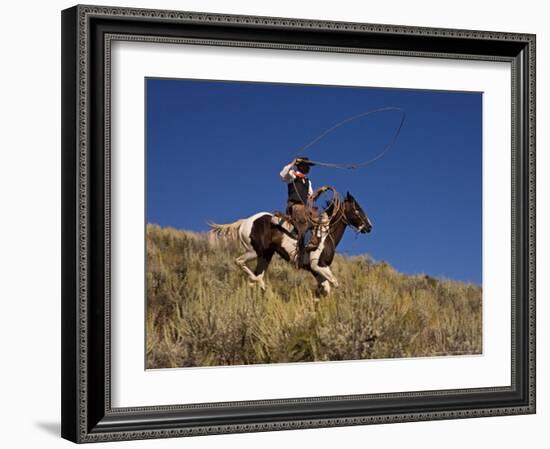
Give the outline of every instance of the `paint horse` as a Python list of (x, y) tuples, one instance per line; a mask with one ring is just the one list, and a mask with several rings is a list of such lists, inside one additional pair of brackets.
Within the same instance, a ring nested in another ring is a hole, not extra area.
[[(330, 267), (335, 255), (337, 245), (341, 240), (348, 225), (353, 227), (360, 233), (367, 233), (371, 231), (372, 225), (367, 216), (355, 199), (348, 191), (344, 201), (332, 202), (325, 211), (326, 220), (324, 225), (318, 226), (320, 241), (318, 248), (305, 254), (304, 259), (297, 263), (298, 252), (298, 242), (292, 225), (281, 217), (267, 212), (261, 212), (229, 224), (210, 224), (212, 233), (219, 236), (238, 238), (245, 249), (245, 253), (236, 258), (235, 262), (248, 276), (252, 283), (256, 283), (265, 291), (264, 275), (275, 252), (287, 261), (294, 263), (300, 268), (310, 271), (317, 281), (316, 297), (328, 295), (332, 287), (338, 287), (338, 281), (332, 272)], [(253, 272), (248, 266), (246, 262), (257, 261)]]

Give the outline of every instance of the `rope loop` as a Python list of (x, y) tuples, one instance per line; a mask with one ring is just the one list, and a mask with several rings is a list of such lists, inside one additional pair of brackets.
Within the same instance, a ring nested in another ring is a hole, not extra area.
[(341, 169), (357, 169), (371, 164), (383, 157), (394, 145), (400, 133), (406, 118), (405, 112), (402, 108), (396, 107), (384, 107), (361, 113), (347, 118), (324, 131), (318, 136), (310, 142), (305, 145), (298, 150), (298, 155), (303, 153), (309, 148), (313, 146), (327, 135), (343, 125), (359, 119), (366, 116), (381, 112), (390, 111), (401, 112), (401, 119), (397, 128), (391, 139), (381, 152), (371, 159), (358, 163), (332, 163), (312, 160), (308, 161), (318, 166)]
[[(314, 227), (318, 226), (327, 225), (328, 223), (323, 221), (322, 214), (332, 207), (333, 213), (330, 219), (332, 219), (336, 213), (340, 212), (342, 207), (342, 199), (334, 187), (328, 186), (322, 186), (315, 191), (307, 200), (305, 204), (306, 211), (305, 215), (310, 225)], [(318, 213), (315, 203), (319, 196), (326, 191), (331, 191), (333, 195), (331, 200), (328, 205), (324, 208), (322, 213)]]

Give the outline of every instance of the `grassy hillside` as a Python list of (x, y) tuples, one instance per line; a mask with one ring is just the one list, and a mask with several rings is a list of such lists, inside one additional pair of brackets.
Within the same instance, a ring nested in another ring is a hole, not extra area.
[(333, 264), (333, 270), (341, 286), (317, 304), (314, 300), (315, 281), (309, 273), (295, 270), (291, 265), (275, 257), (266, 275), (267, 291), (249, 286), (244, 274), (235, 266), (234, 259), (241, 251), (237, 243), (210, 239), (207, 235), (147, 225), (147, 367), (152, 368), (224, 365), (430, 356), (480, 353), (482, 320), (481, 287), (422, 275), (403, 275), (384, 262), (375, 263), (366, 256), (349, 257), (338, 255)]

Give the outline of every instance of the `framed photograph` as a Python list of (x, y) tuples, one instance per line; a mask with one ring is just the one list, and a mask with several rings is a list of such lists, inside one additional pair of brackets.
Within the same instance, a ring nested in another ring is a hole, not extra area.
[(76, 5), (62, 13), (62, 437), (78, 443), (535, 413), (535, 35), (523, 34)]

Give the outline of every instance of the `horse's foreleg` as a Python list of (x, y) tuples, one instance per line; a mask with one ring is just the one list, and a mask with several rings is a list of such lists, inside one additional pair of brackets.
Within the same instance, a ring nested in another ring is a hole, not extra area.
[(330, 283), (331, 283), (334, 288), (338, 288), (339, 287), (339, 283), (337, 278), (336, 278), (332, 272), (329, 267), (327, 267), (331, 275)]
[(325, 280), (321, 282), (320, 287), (321, 290), (324, 295), (329, 295), (331, 291), (331, 285), (329, 281), (325, 279)]
[(317, 273), (313, 273), (317, 282), (317, 288), (315, 294), (316, 294), (315, 301), (320, 301), (320, 297), (326, 296), (330, 294), (330, 290), (331, 290), (329, 281), (323, 276)]
[(255, 251), (250, 250), (235, 259), (235, 263), (249, 276), (250, 280), (254, 282), (258, 282), (258, 278), (250, 269), (246, 264), (249, 261), (256, 259), (257, 255)]
[(310, 262), (311, 270), (315, 273), (320, 275), (336, 288), (339, 286), (338, 281), (332, 272), (329, 266), (320, 266), (318, 262), (319, 262), (319, 258), (312, 258)]

